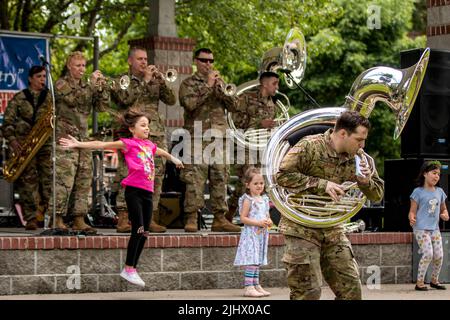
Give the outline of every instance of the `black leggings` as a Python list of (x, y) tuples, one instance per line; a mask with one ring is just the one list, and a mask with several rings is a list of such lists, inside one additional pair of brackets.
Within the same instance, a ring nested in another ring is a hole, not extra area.
[(125, 191), (125, 198), (128, 210), (128, 215), (131, 222), (131, 235), (128, 243), (126, 261), (126, 265), (136, 268), (138, 261), (146, 240), (152, 215), (152, 192), (142, 189), (129, 186), (126, 186)]

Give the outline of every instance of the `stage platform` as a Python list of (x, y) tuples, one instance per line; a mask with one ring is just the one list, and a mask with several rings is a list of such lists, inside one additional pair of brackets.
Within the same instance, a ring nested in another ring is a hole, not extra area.
[[(118, 276), (124, 264), (129, 234), (117, 234), (114, 229), (98, 229), (98, 234), (94, 236), (40, 236), (42, 230), (30, 231), (17, 228), (0, 228), (0, 295), (105, 292), (216, 289), (242, 288), (243, 271), (233, 264), (240, 233), (230, 233), (203, 231), (195, 233), (186, 233), (181, 229), (174, 229), (162, 234), (152, 233), (149, 237), (139, 263), (138, 269), (147, 286), (143, 289), (127, 283)], [(382, 283), (412, 283), (412, 233), (365, 233), (348, 235), (352, 243), (355, 257), (359, 264), (363, 284), (373, 273), (373, 266), (379, 267)], [(284, 235), (271, 231), (269, 241), (268, 265), (261, 268), (261, 282), (265, 287), (286, 287), (286, 274), (282, 260), (284, 248)]]

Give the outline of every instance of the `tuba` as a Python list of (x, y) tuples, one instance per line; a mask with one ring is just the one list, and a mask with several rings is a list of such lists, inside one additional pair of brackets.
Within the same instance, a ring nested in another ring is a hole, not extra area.
[(3, 175), (5, 180), (11, 183), (15, 181), (21, 174), (31, 160), (45, 143), (52, 133), (53, 124), (52, 120), (53, 116), (53, 110), (51, 101), (45, 112), (40, 116), (28, 135), (21, 143), (21, 149), (19, 153), (10, 155), (12, 156), (5, 163), (3, 169)]
[[(325, 228), (341, 224), (356, 214), (363, 206), (366, 201), (365, 195), (358, 189), (356, 184), (350, 182), (345, 186), (346, 194), (336, 203), (328, 196), (306, 195), (298, 195), (289, 192), (276, 183), (276, 176), (282, 160), (289, 150), (291, 146), (289, 142), (293, 137), (316, 127), (332, 127), (341, 113), (347, 110), (354, 110), (360, 112), (364, 117), (369, 117), (377, 101), (381, 101), (387, 104), (396, 115), (396, 123), (394, 138), (398, 138), (410, 115), (423, 80), (426, 71), (430, 53), (428, 47), (415, 65), (405, 69), (397, 69), (386, 67), (377, 67), (366, 70), (357, 77), (352, 86), (349, 94), (343, 107), (322, 108), (304, 111), (283, 124), (272, 136), (269, 141), (264, 153), (263, 172), (269, 192), (269, 196), (276, 207), (284, 217), (302, 225), (315, 228)], [(370, 156), (364, 154), (368, 160), (370, 163)]]
[[(269, 50), (263, 55), (259, 70), (260, 73), (269, 71), (274, 72), (284, 72), (284, 78), (287, 86), (292, 89), (296, 87), (293, 81), (300, 83), (303, 78), (306, 66), (306, 43), (303, 35), (298, 28), (293, 28), (288, 33), (283, 47), (275, 47)], [(238, 145), (251, 150), (261, 150), (265, 148), (268, 140), (275, 129), (249, 129), (244, 132), (235, 126), (231, 112), (227, 112), (227, 122)], [(285, 102), (284, 104), (280, 99), (276, 99), (277, 112), (275, 120), (278, 126), (285, 122), (289, 119), (289, 113), (290, 103), (288, 97), (277, 90), (277, 95), (281, 97)], [(238, 97), (247, 91), (256, 88), (259, 84), (259, 80), (252, 80), (241, 85), (236, 88), (236, 95)], [(287, 77), (287, 72), (291, 73), (291, 78)]]

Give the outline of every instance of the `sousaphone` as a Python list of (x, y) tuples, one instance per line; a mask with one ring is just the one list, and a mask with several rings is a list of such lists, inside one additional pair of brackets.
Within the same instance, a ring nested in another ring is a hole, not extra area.
[[(303, 35), (298, 28), (293, 28), (288, 33), (283, 47), (276, 47), (269, 50), (263, 55), (259, 70), (260, 74), (267, 71), (274, 72), (283, 72), (286, 83), (289, 88), (295, 88), (295, 82), (300, 83), (303, 78), (306, 66), (306, 43)], [(270, 137), (275, 129), (250, 129), (243, 131), (236, 127), (233, 117), (233, 113), (227, 112), (227, 118), (228, 124), (237, 143), (241, 147), (253, 150), (261, 150), (265, 148)], [(289, 113), (290, 103), (288, 97), (281, 92), (277, 91), (276, 107), (277, 107), (275, 120), (277, 124), (277, 127), (289, 119)], [(259, 85), (259, 80), (254, 80), (243, 83), (237, 87), (236, 94), (238, 97), (248, 91), (256, 89)], [(290, 73), (293, 77), (288, 77), (286, 73)]]
[[(289, 140), (293, 135), (314, 126), (333, 126), (341, 113), (347, 110), (356, 110), (368, 119), (377, 101), (385, 102), (396, 115), (396, 123), (394, 135), (394, 140), (399, 137), (406, 123), (414, 105), (426, 71), (431, 49), (427, 48), (415, 65), (405, 69), (398, 69), (387, 67), (377, 67), (366, 70), (356, 78), (342, 107), (319, 108), (302, 112), (281, 125), (269, 140), (263, 156), (263, 171), (270, 197), (276, 207), (284, 217), (302, 225), (315, 228), (322, 228), (331, 227), (342, 223), (356, 214), (362, 207), (367, 199), (354, 182), (345, 183), (348, 187), (347, 193), (339, 202), (335, 202), (328, 196), (320, 196), (304, 194), (294, 194), (277, 184), (276, 177), (282, 160), (291, 147)], [(366, 158), (371, 159), (366, 153)]]

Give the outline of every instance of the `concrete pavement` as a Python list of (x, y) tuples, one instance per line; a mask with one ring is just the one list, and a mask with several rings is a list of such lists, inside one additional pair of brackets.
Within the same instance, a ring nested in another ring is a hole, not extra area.
[[(259, 298), (247, 298), (242, 296), (244, 289), (229, 289), (195, 290), (159, 291), (150, 292), (148, 291), (123, 292), (91, 293), (57, 294), (34, 295), (16, 295), (0, 296), (0, 300), (251, 300), (255, 301), (272, 300), (289, 300), (289, 292), (288, 288), (265, 288), (273, 294), (269, 297)], [(439, 290), (431, 289), (427, 292), (415, 291), (414, 284), (385, 284), (380, 286), (380, 289), (370, 289), (366, 286), (363, 286), (363, 300), (450, 300), (450, 285), (447, 285), (448, 290)], [(328, 287), (323, 287), (321, 300), (334, 300), (334, 295)]]

